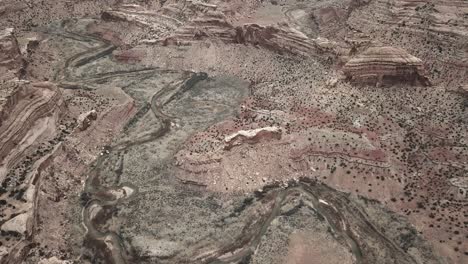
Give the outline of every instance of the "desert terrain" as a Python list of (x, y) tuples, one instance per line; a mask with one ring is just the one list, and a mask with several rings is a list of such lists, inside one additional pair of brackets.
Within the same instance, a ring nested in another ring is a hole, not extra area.
[(468, 263), (468, 2), (459, 0), (86, 0), (2, 0), (0, 10), (0, 264), (133, 263), (237, 263), (241, 264), (380, 263)]

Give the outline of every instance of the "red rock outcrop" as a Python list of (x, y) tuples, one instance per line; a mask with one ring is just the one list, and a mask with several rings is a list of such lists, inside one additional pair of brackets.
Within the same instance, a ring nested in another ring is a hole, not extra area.
[(266, 26), (255, 24), (246, 24), (235, 27), (222, 18), (216, 18), (214, 19), (205, 19), (195, 20), (189, 25), (185, 26), (178, 30), (175, 34), (160, 41), (164, 45), (187, 45), (193, 42), (206, 39), (223, 41), (225, 43), (245, 44), (259, 46), (277, 52), (282, 53), (286, 52), (295, 54), (310, 55), (319, 48), (314, 42), (301, 33), (293, 29), (286, 26), (274, 26), (270, 25)]
[(429, 81), (424, 75), (424, 69), (422, 60), (408, 53), (403, 49), (385, 46), (371, 47), (362, 53), (351, 59), (343, 66), (343, 71), (348, 80), (355, 84), (366, 85), (389, 85), (397, 83), (405, 83), (413, 85), (419, 84), (425, 86), (430, 85)]
[(167, 5), (159, 9), (149, 9), (136, 5), (125, 5), (115, 9), (104, 11), (101, 16), (104, 21), (112, 23), (127, 23), (151, 32), (144, 34), (144, 39), (138, 38), (138, 42), (144, 44), (154, 44), (166, 46), (179, 45), (184, 46), (205, 40), (214, 41), (220, 41), (224, 43), (245, 44), (258, 46), (281, 53), (285, 52), (304, 55), (312, 55), (318, 50), (325, 50), (320, 44), (309, 38), (303, 33), (294, 29), (285, 23), (266, 25), (253, 23), (237, 24), (233, 22), (233, 14), (229, 12), (222, 12), (217, 6), (204, 3), (186, 2), (187, 8), (182, 17), (174, 9), (174, 5)]
[(468, 20), (466, 16), (468, 5), (468, 1), (428, 0), (397, 0), (393, 1), (375, 0), (358, 8), (353, 12), (348, 20), (348, 24), (351, 28), (371, 36), (375, 39), (389, 45), (403, 47), (412, 54), (422, 59), (428, 75), (434, 84), (441, 83), (451, 84), (455, 87), (466, 80), (468, 71), (467, 40), (466, 28), (468, 27)]
[(225, 42), (232, 42), (235, 34), (234, 27), (230, 24), (222, 13), (214, 12), (209, 12), (194, 19), (185, 25), (179, 28), (170, 36), (161, 41), (163, 45), (187, 45), (193, 42), (208, 39), (216, 39)]

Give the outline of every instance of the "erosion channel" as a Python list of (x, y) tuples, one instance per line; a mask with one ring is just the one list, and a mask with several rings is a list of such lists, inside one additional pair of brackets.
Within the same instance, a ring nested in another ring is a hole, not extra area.
[(90, 168), (81, 198), (83, 227), (85, 231), (83, 257), (93, 263), (271, 263), (269, 259), (293, 252), (287, 250), (293, 236), (300, 240), (312, 236), (317, 244), (323, 239), (334, 254), (342, 254), (344, 261), (352, 263), (388, 263), (438, 262), (429, 249), (410, 225), (375, 202), (340, 192), (305, 177), (288, 183), (271, 183), (253, 193), (218, 194), (205, 191), (205, 185), (178, 179), (173, 172), (173, 156), (191, 135), (236, 114), (240, 103), (249, 94), (248, 83), (236, 77), (224, 75), (213, 76), (184, 70), (125, 65), (112, 59), (113, 45), (97, 37), (86, 34), (84, 29), (89, 21), (83, 20), (78, 23), (63, 23), (51, 25), (45, 33), (54, 35), (77, 52), (66, 60), (64, 70), (57, 72), (55, 81), (64, 89), (100, 90), (104, 87), (117, 87), (133, 99), (137, 108), (136, 113), (126, 124), (110, 145), (106, 146)]

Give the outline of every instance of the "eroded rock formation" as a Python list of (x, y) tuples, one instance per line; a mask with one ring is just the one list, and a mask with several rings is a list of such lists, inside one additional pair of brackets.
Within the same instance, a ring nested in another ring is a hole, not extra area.
[[(22, 259), (22, 251), (28, 246), (27, 239), (31, 237), (34, 231), (36, 219), (37, 195), (39, 185), (38, 181), (43, 169), (50, 164), (49, 154), (55, 147), (53, 142), (59, 134), (58, 120), (65, 108), (61, 91), (51, 83), (33, 83), (23, 82), (16, 84), (14, 95), (9, 98), (8, 115), (3, 115), (0, 130), (0, 174), (1, 188), (0, 195), (2, 211), (1, 220), (3, 224), (0, 227), (2, 233), (13, 235), (13, 239), (2, 240), (2, 245), (8, 248), (9, 254), (7, 259), (1, 261), (18, 261)], [(37, 145), (48, 141), (50, 142), (41, 146)]]
[(343, 67), (343, 71), (348, 80), (355, 84), (366, 85), (375, 85), (377, 86), (406, 83), (412, 85), (419, 84), (425, 86), (430, 85), (429, 81), (424, 75), (424, 69), (422, 60), (413, 56), (402, 49), (393, 47), (382, 46), (371, 47), (349, 60)]
[(338, 263), (467, 263), (467, 189), (467, 60), (466, 5), (465, 1), (408, 0), (317, 0), (303, 1), (211, 0), (123, 1), (5, 0), (0, 3), (0, 56), (0, 82), (2, 103), (0, 119), (0, 263), (166, 263), (309, 263), (310, 259)]
[(243, 142), (250, 143), (257, 143), (263, 139), (281, 139), (281, 129), (278, 127), (264, 127), (260, 128), (251, 130), (241, 130), (237, 132), (230, 135), (226, 136), (224, 140), (226, 144), (225, 149), (229, 149), (234, 146), (242, 144)]
[(15, 162), (22, 154), (22, 148), (21, 143), (29, 144), (24, 141), (24, 137), (35, 127), (35, 131), (30, 136), (33, 142), (50, 124), (45, 123), (40, 125), (38, 121), (53, 115), (63, 109), (63, 102), (60, 91), (53, 84), (47, 83), (35, 83), (33, 84), (24, 84), (19, 87), (15, 97), (17, 101), (10, 103), (14, 106), (8, 109), (8, 118), (2, 122), (0, 129), (1, 140), (0, 145), (1, 170), (0, 179), (4, 181), (5, 173), (9, 171)]
[(91, 111), (81, 114), (78, 118), (78, 128), (83, 131), (84, 130), (86, 130), (91, 124), (91, 122), (97, 119), (97, 113), (95, 110), (91, 110)]
[(0, 88), (0, 126), (7, 117), (11, 109), (22, 95), (18, 94), (24, 92), (20, 89), (17, 88), (22, 85), (15, 82), (21, 74), (23, 69), (24, 63), (17, 40), (13, 33), (14, 32), (13, 28), (7, 28), (0, 31), (0, 81), (2, 84)]
[(378, 40), (389, 45), (396, 46), (407, 49), (409, 53), (423, 60), (428, 76), (433, 83), (445, 83), (457, 86), (463, 79), (467, 78), (468, 60), (466, 44), (466, 29), (468, 22), (466, 15), (468, 8), (468, 3), (464, 1), (434, 0), (397, 0), (393, 1), (374, 0), (354, 10), (348, 20), (349, 26)]

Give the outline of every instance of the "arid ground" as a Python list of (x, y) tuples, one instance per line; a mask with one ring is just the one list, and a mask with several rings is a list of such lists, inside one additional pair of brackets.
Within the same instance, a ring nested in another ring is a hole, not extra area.
[(0, 9), (0, 264), (132, 263), (291, 264), (373, 263), (468, 264), (468, 2), (463, 0), (85, 0), (2, 0)]

